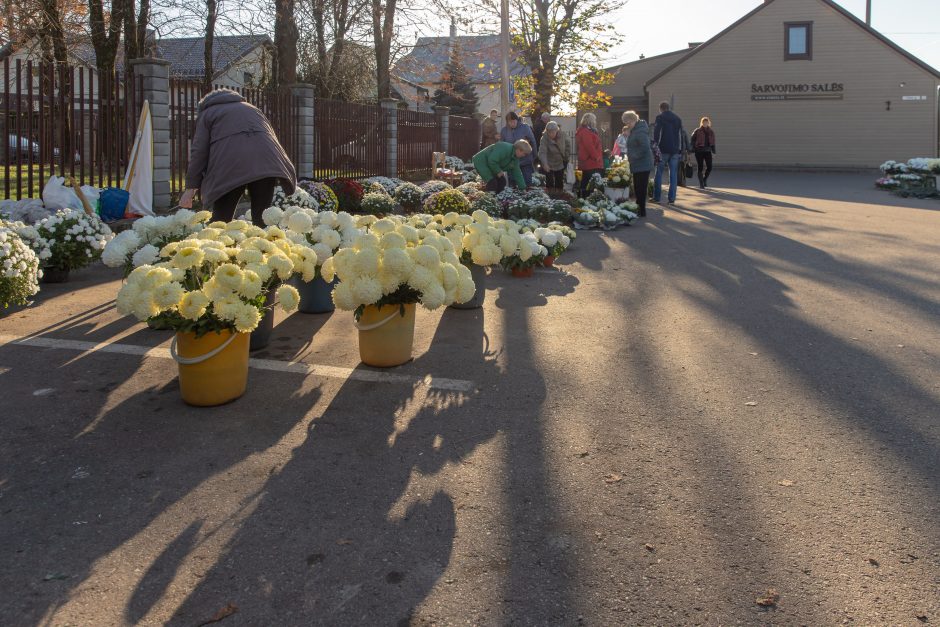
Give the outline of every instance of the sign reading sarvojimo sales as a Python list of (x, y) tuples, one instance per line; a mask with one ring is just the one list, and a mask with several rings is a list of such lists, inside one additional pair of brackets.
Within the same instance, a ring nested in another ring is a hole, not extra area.
[(755, 83), (751, 84), (751, 99), (755, 101), (800, 100), (843, 100), (844, 84), (832, 82), (834, 83), (803, 83), (799, 84), (793, 83), (759, 84)]

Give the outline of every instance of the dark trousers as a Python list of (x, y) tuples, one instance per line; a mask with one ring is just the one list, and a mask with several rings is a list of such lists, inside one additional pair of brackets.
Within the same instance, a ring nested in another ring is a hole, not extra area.
[(594, 174), (599, 174), (603, 177), (604, 171), (603, 169), (591, 169), (589, 170), (583, 170), (580, 184), (579, 197), (586, 198), (588, 195), (587, 188)]
[(500, 176), (496, 176), (487, 182), (485, 187), (485, 191), (492, 192), (497, 194), (501, 192), (506, 187), (507, 183), (506, 177)]
[(272, 205), (274, 190), (278, 180), (272, 177), (257, 180), (229, 191), (213, 203), (212, 217), (213, 221), (229, 222), (233, 219), (235, 210), (238, 203), (247, 188), (251, 201), (251, 212), (253, 224), (262, 228), (265, 226), (262, 217), (263, 211)]
[(534, 167), (533, 163), (528, 165), (520, 165), (520, 168), (526, 187), (532, 186), (532, 177), (534, 173)]
[(646, 216), (646, 206), (648, 191), (648, 186), (650, 175), (650, 171), (632, 172), (633, 182), (633, 191), (638, 207), (639, 216)]
[(550, 171), (546, 171), (546, 187), (552, 189), (563, 189), (565, 180), (565, 170)]
[(698, 170), (698, 175), (700, 183), (704, 186), (713, 168), (713, 154), (709, 151), (696, 151), (695, 154)]

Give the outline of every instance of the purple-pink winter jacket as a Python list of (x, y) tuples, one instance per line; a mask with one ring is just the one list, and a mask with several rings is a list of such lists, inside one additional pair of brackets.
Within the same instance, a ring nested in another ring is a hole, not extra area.
[(231, 190), (256, 180), (272, 177), (279, 179), (286, 193), (292, 194), (296, 186), (296, 175), (294, 167), (280, 144), (270, 123), (261, 111), (245, 101), (242, 96), (231, 90), (219, 89), (208, 93), (199, 103), (196, 129), (191, 146), (186, 188), (199, 189), (204, 207), (210, 208), (214, 202)]

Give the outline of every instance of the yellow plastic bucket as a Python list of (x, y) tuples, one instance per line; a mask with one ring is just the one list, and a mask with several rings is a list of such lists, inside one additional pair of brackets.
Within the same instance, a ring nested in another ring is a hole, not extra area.
[(415, 303), (404, 305), (405, 315), (401, 315), (401, 305), (385, 305), (380, 308), (368, 305), (356, 325), (359, 331), (359, 346), (361, 361), (367, 365), (379, 367), (389, 367), (403, 364), (411, 359), (414, 339), (415, 315)]
[(243, 395), (247, 387), (250, 334), (225, 331), (220, 333), (210, 332), (197, 339), (194, 333), (177, 332), (171, 345), (171, 354), (178, 364), (181, 395), (185, 403), (196, 406), (213, 406), (228, 403)]

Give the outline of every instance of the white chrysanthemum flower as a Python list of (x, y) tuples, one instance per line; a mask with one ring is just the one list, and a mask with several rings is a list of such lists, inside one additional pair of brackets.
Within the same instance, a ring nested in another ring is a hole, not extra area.
[(351, 311), (355, 309), (359, 306), (348, 283), (342, 281), (334, 287), (332, 298), (333, 296), (333, 301), (337, 308), (344, 310)]
[(327, 283), (332, 283), (335, 278), (335, 271), (334, 269), (335, 257), (331, 257), (325, 261), (320, 268), (321, 276)]
[(298, 233), (306, 233), (312, 230), (313, 226), (313, 222), (310, 216), (301, 210), (292, 214), (288, 219), (287, 224), (287, 228)]
[(195, 321), (200, 319), (205, 313), (210, 301), (204, 292), (200, 291), (193, 291), (184, 294), (178, 306), (178, 311), (184, 318)]
[(296, 310), (299, 304), (300, 296), (296, 288), (288, 285), (281, 285), (277, 291), (277, 298), (280, 306), (284, 311), (289, 312)]
[(444, 287), (437, 282), (433, 282), (426, 288), (422, 290), (421, 303), (426, 309), (431, 310), (437, 309), (445, 304), (447, 296)]
[(430, 269), (434, 268), (440, 264), (441, 258), (438, 249), (433, 246), (425, 244), (422, 244), (413, 249), (413, 254), (415, 262), (425, 267)]
[(261, 315), (257, 307), (251, 304), (243, 303), (239, 305), (233, 305), (234, 314), (232, 318), (236, 331), (240, 333), (249, 333), (257, 328), (261, 318)]
[(138, 250), (132, 257), (132, 262), (134, 266), (137, 266), (156, 263), (160, 258), (158, 249), (151, 244), (147, 244)]

